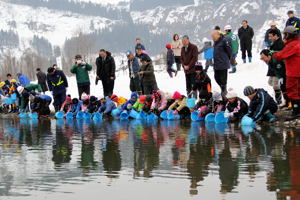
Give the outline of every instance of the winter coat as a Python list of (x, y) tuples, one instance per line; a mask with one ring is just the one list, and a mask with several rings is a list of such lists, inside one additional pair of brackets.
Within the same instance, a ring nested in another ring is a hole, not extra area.
[(29, 83), (30, 85), (30, 81), (28, 77), (23, 74), (20, 74), (18, 77), (18, 79), (20, 83), (23, 87), (26, 87)]
[(38, 84), (40, 84), (42, 88), (43, 92), (48, 91), (47, 80), (47, 76), (44, 72), (40, 71), (36, 74), (38, 80)]
[(144, 72), (141, 76), (142, 82), (147, 83), (156, 83), (156, 80), (154, 72), (154, 68), (152, 64), (153, 63), (149, 63), (146, 65), (142, 65), (140, 69), (140, 72)]
[(180, 57), (181, 55), (181, 50), (183, 46), (182, 43), (182, 41), (180, 40), (175, 41), (173, 40), (171, 44), (173, 52), (174, 52), (174, 56), (176, 56)]
[(291, 17), (293, 18), (289, 18), (286, 23), (286, 26), (294, 26), (298, 32), (299, 34), (300, 32), (300, 19), (296, 17)]
[(87, 105), (87, 110), (89, 113), (93, 113), (98, 111), (101, 104), (99, 101), (94, 101), (96, 102), (90, 102), (88, 106)]
[(111, 113), (112, 110), (116, 109), (116, 106), (114, 102), (108, 97), (106, 97), (106, 101), (100, 105), (99, 110), (100, 113), (107, 114)]
[(200, 54), (204, 52), (204, 59), (209, 60), (209, 59), (213, 59), (213, 54), (214, 50), (212, 44), (212, 43), (213, 42), (209, 41), (204, 43), (204, 47), (199, 51), (199, 55)]
[(72, 103), (71, 108), (69, 112), (71, 112), (75, 114), (77, 114), (80, 110), (81, 112), (81, 110), (83, 103), (80, 99), (77, 104), (73, 104)]
[(252, 44), (252, 40), (254, 36), (254, 32), (252, 27), (248, 26), (247, 26), (246, 30), (244, 27), (240, 27), (238, 31), (238, 35), (240, 40), (241, 46), (251, 46)]
[(275, 75), (278, 79), (282, 78), (285, 78), (286, 76), (286, 72), (285, 65), (284, 61), (282, 61), (276, 60), (273, 56), (272, 59), (269, 64), (268, 62), (268, 67), (273, 75), (274, 77)]
[(172, 49), (168, 49), (167, 54), (167, 65), (168, 67), (172, 67), (172, 66), (175, 62), (175, 58), (174, 53)]
[(143, 48), (142, 49), (142, 50), (146, 50), (144, 45), (142, 44), (136, 44), (135, 48), (135, 52), (138, 48), (139, 47)]
[(274, 29), (271, 28), (267, 30), (265, 34), (265, 38), (264, 41), (268, 46), (269, 47), (270, 47), (272, 43), (269, 39), (269, 35), (270, 31), (275, 30), (279, 36), (279, 37), (282, 41), (282, 37), (281, 32), (278, 28)]
[[(277, 51), (275, 52), (281, 51), (284, 47), (284, 41), (283, 43), (282, 39), (280, 39), (276, 40), (272, 45), (271, 43), (270, 50), (273, 51)], [(268, 65), (268, 69), (267, 76), (276, 76), (273, 70), (272, 70), (270, 65)]]
[(47, 83), (50, 91), (52, 91), (54, 96), (61, 93), (65, 93), (68, 86), (68, 82), (66, 77), (63, 71), (59, 70), (55, 70), (55, 71), (53, 75), (47, 74)]
[(230, 38), (227, 38), (221, 35), (221, 36), (218, 41), (215, 41), (214, 46), (214, 70), (220, 70), (229, 69), (230, 67), (230, 60), (232, 55), (231, 40)]
[(168, 102), (168, 100), (165, 93), (161, 91), (158, 91), (159, 95), (160, 93), (160, 97), (161, 98), (157, 99), (154, 98), (152, 102), (151, 109), (151, 110), (158, 109), (160, 111), (165, 110), (167, 106)]
[(30, 84), (26, 86), (25, 89), (30, 92), (37, 90), (39, 93), (43, 92), (41, 86), (38, 84)]
[(255, 121), (262, 119), (260, 118), (269, 110), (273, 115), (277, 110), (278, 108), (276, 103), (272, 97), (263, 89), (256, 89), (257, 95), (250, 101), (249, 110), (247, 115), (253, 119)]
[(276, 60), (285, 60), (286, 72), (286, 76), (291, 77), (300, 77), (300, 64), (299, 66), (300, 60), (300, 39), (298, 38), (296, 39), (291, 39), (287, 41), (285, 46), (283, 50), (277, 53), (274, 53), (273, 55)]
[(239, 44), (237, 35), (236, 35), (231, 32), (227, 33), (229, 34), (223, 35), (226, 37), (231, 38), (231, 42), (232, 54), (238, 54), (239, 48)]
[(136, 110), (136, 111), (140, 111), (144, 109), (145, 105), (145, 103), (141, 104), (139, 98), (135, 103), (132, 108)]
[(236, 101), (232, 103), (228, 101), (226, 105), (226, 111), (227, 111), (232, 115), (231, 117), (236, 119), (240, 119), (245, 115), (248, 113), (248, 106), (246, 102), (242, 99), (238, 97)]
[(128, 60), (128, 64), (129, 74), (130, 78), (136, 78), (134, 77), (138, 76), (138, 71), (139, 73), (140, 68), (139, 64), (138, 59), (137, 57), (134, 57), (132, 61)]
[(184, 70), (185, 72), (185, 74), (190, 74), (195, 73), (195, 65), (198, 60), (198, 50), (197, 46), (191, 43), (189, 43), (189, 44), (186, 51), (186, 47), (182, 47), (181, 52), (181, 57), (182, 65), (185, 66), (189, 66), (189, 68), (188, 70)]
[(86, 63), (87, 64), (82, 64), (78, 66), (74, 65), (71, 67), (70, 72), (74, 74), (76, 74), (76, 79), (78, 86), (90, 85), (90, 81), (88, 71), (90, 71), (92, 70), (92, 66)]
[(117, 103), (116, 101), (117, 105), (117, 106), (124, 105), (127, 101), (127, 99), (123, 97), (119, 97)]
[[(193, 91), (198, 91), (200, 99), (210, 99), (212, 95), (211, 86), (211, 81), (208, 75), (203, 71), (201, 73), (196, 75), (196, 78), (195, 83), (193, 87)], [(205, 97), (207, 98), (202, 98)]]
[(187, 107), (187, 98), (185, 97), (181, 98), (183, 99), (176, 100), (173, 104), (172, 103), (168, 109), (169, 110), (177, 110), (178, 112), (182, 110), (183, 108)]
[(137, 102), (132, 100), (132, 99), (130, 99), (124, 104), (123, 105), (121, 110), (123, 110), (121, 111), (128, 110), (127, 106), (130, 104), (133, 106), (133, 105)]
[(97, 77), (98, 75), (100, 79), (110, 79), (110, 77), (116, 78), (115, 77), (115, 73), (116, 67), (115, 62), (113, 57), (112, 57), (110, 52), (107, 52), (107, 55), (104, 61), (103, 58), (99, 56), (96, 60), (97, 70), (96, 75), (97, 73)]

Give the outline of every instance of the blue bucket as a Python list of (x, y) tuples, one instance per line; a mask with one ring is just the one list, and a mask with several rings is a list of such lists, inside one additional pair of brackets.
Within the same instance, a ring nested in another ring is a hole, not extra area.
[(96, 121), (101, 121), (102, 120), (102, 116), (99, 112), (95, 112), (93, 115), (93, 120)]
[(120, 109), (114, 109), (114, 111), (113, 109), (111, 113), (112, 117), (116, 118), (120, 117), (121, 111)]
[(57, 112), (56, 111), (55, 116), (57, 119), (62, 119), (64, 116), (64, 112)]
[(11, 105), (12, 103), (12, 102), (11, 98), (7, 97), (5, 99), (5, 104), (7, 105)]
[(66, 115), (66, 119), (73, 119), (74, 117), (74, 116), (72, 112), (68, 112)]
[(84, 113), (80, 111), (76, 114), (76, 119), (83, 119), (84, 115)]
[(92, 118), (92, 114), (88, 112), (86, 112), (85, 114), (84, 112), (83, 118), (86, 119), (91, 119)]
[(242, 133), (246, 136), (248, 136), (252, 133), (254, 132), (254, 126), (241, 126)]
[(255, 126), (256, 124), (253, 120), (253, 119), (245, 115), (242, 119), (241, 122), (241, 126)]
[(147, 120), (150, 121), (158, 120), (158, 116), (153, 113), (151, 113), (147, 116)]
[(38, 114), (35, 112), (31, 113), (29, 113), (28, 116), (30, 119), (38, 119)]
[(168, 111), (166, 110), (164, 111), (160, 114), (160, 117), (165, 120), (169, 119), (168, 118)]
[(229, 122), (229, 118), (225, 118), (224, 115), (225, 112), (223, 111), (219, 112), (215, 115), (215, 123), (217, 124), (224, 123), (228, 123)]
[(187, 101), (187, 107), (190, 108), (190, 109), (195, 107), (195, 105), (196, 99), (194, 98), (188, 98)]
[(130, 111), (129, 117), (134, 118), (132, 119), (137, 119), (139, 115), (139, 113), (133, 109)]
[(127, 120), (129, 117), (128, 112), (126, 110), (124, 111), (120, 114), (120, 120)]
[(144, 111), (140, 111), (136, 119), (141, 120), (146, 120), (147, 119), (147, 115)]
[(174, 111), (170, 111), (168, 115), (168, 120), (179, 120), (180, 119), (180, 115), (178, 114), (174, 114)]
[(215, 114), (211, 113), (210, 113), (206, 115), (205, 120), (206, 123), (214, 123), (215, 121)]
[(19, 116), (22, 120), (23, 119), (27, 118), (27, 113), (20, 113)]
[(12, 93), (11, 95), (11, 99), (14, 101), (17, 100), (17, 96), (16, 93)]
[(199, 111), (195, 111), (191, 113), (191, 120), (194, 121), (203, 121), (204, 119), (204, 118), (199, 116)]

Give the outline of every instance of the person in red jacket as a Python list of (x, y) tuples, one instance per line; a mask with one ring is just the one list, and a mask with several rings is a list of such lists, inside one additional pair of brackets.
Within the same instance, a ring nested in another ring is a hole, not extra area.
[(274, 53), (273, 55), (276, 60), (285, 60), (286, 66), (286, 84), (287, 94), (288, 96), (291, 100), (293, 109), (292, 113), (293, 114), (286, 119), (288, 121), (300, 118), (300, 39), (298, 34), (296, 28), (292, 26), (289, 26), (285, 28), (284, 33), (284, 39), (286, 40), (284, 49), (278, 53)]

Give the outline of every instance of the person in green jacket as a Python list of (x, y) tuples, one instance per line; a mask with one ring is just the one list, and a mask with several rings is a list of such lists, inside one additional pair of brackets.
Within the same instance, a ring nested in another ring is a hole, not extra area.
[(90, 81), (88, 72), (92, 70), (92, 66), (91, 65), (84, 62), (81, 55), (76, 55), (75, 58), (75, 63), (71, 68), (71, 73), (76, 74), (76, 78), (78, 89), (79, 97), (81, 100), (81, 96), (83, 93), (90, 94)]
[(20, 112), (25, 112), (29, 111), (29, 99), (30, 95), (36, 95), (36, 94), (35, 90), (36, 92), (37, 90), (40, 95), (43, 91), (40, 85), (38, 84), (30, 84), (25, 87), (21, 86), (19, 86), (17, 87), (17, 91), (19, 94), (21, 98), (20, 101)]
[(146, 96), (145, 95), (141, 95), (134, 105), (133, 104), (133, 109), (134, 109), (139, 112), (140, 111), (142, 111), (144, 109), (146, 100)]
[(236, 72), (236, 68), (237, 64), (236, 59), (238, 52), (239, 48), (239, 44), (237, 35), (233, 34), (232, 31), (232, 27), (230, 25), (226, 25), (228, 26), (225, 26), (224, 30), (225, 32), (224, 36), (230, 38), (231, 38), (231, 40), (232, 56), (230, 60), (232, 71), (228, 72), (230, 73), (234, 73)]

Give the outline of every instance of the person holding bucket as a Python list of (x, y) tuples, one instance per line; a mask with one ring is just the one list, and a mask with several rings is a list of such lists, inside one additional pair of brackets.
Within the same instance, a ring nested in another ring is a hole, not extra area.
[(190, 115), (190, 110), (187, 106), (187, 98), (183, 95), (176, 91), (176, 93), (175, 91), (172, 98), (176, 101), (168, 108), (169, 113), (170, 111), (174, 111), (173, 114), (179, 114), (181, 119), (185, 119), (189, 117)]
[(224, 114), (224, 117), (229, 119), (230, 122), (237, 122), (241, 120), (243, 116), (247, 114), (248, 112), (248, 106), (246, 102), (242, 99), (238, 97), (237, 93), (231, 88), (230, 88), (227, 93), (226, 97), (228, 100), (227, 104), (226, 105), (226, 110)]

